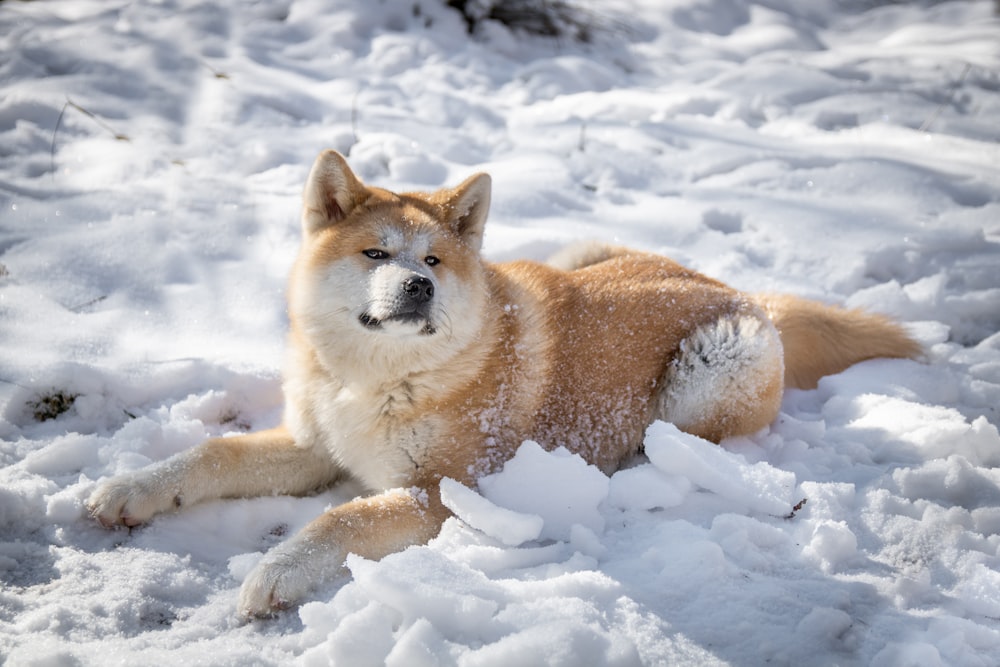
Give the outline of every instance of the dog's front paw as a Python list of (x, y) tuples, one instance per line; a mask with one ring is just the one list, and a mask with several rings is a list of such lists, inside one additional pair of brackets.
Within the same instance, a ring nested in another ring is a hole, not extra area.
[(90, 496), (86, 503), (89, 514), (106, 527), (112, 527), (120, 525), (131, 527), (147, 522), (156, 514), (172, 509), (180, 505), (179, 491), (167, 482), (167, 476), (146, 470), (136, 472), (115, 477), (100, 484)]
[(237, 609), (238, 614), (245, 619), (271, 616), (298, 603), (306, 594), (336, 570), (342, 562), (331, 549), (294, 538), (270, 551), (251, 572), (242, 584)]

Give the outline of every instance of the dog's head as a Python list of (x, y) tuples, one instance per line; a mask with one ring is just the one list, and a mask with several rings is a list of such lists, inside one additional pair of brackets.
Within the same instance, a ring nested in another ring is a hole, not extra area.
[(485, 297), (480, 252), (490, 197), (490, 180), (487, 174), (474, 175), (458, 186), (431, 193), (395, 193), (362, 184), (339, 153), (327, 150), (318, 156), (305, 187), (303, 213), (303, 245), (290, 288), (293, 323), (323, 337), (375, 336), (408, 345), (438, 338), (461, 338), (472, 324), (470, 317)]

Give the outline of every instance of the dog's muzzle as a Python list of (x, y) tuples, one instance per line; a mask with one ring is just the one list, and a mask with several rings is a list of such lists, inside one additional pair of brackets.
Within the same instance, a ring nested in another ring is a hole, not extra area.
[(430, 319), (430, 307), (435, 291), (432, 281), (424, 276), (410, 276), (401, 282), (399, 291), (389, 314), (378, 317), (367, 311), (358, 316), (360, 323), (366, 328), (372, 330), (382, 329), (385, 322), (411, 323), (415, 324), (423, 322), (425, 326), (418, 332), (422, 335), (430, 335), (435, 333), (436, 329)]

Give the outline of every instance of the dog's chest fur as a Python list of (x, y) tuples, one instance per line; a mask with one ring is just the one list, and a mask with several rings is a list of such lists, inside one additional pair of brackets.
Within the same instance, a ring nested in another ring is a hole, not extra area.
[(289, 404), (287, 420), (299, 445), (323, 448), (337, 464), (371, 490), (381, 490), (410, 485), (428, 459), (427, 444), (439, 439), (442, 431), (440, 421), (432, 415), (414, 417), (415, 407), (427, 389), (406, 381), (380, 386), (348, 385), (327, 375), (321, 373), (289, 379), (286, 383), (286, 396)]

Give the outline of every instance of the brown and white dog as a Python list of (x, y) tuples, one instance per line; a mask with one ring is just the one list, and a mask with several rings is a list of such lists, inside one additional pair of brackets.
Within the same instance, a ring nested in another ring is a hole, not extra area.
[(238, 609), (243, 616), (267, 615), (296, 601), (325, 578), (337, 573), (349, 552), (373, 559), (433, 537), (449, 513), (440, 500), (439, 481), (446, 476), (474, 487), (480, 477), (498, 469), (527, 438), (552, 448), (562, 445), (608, 473), (641, 449), (645, 428), (658, 418), (713, 441), (760, 430), (777, 416), (784, 386), (813, 387), (819, 378), (870, 357), (914, 357), (920, 349), (897, 325), (877, 315), (839, 309), (792, 297), (747, 295), (657, 255), (600, 245), (574, 247), (546, 265), (530, 262), (490, 264), (479, 256), (490, 198), (490, 177), (479, 173), (455, 188), (429, 193), (397, 194), (361, 183), (338, 152), (326, 151), (317, 158), (304, 192), (303, 241), (289, 284), (290, 356), (286, 371), (284, 425), (273, 430), (214, 439), (146, 469), (104, 481), (87, 500), (90, 511), (103, 525), (139, 525), (157, 514), (211, 498), (310, 493), (347, 474), (368, 488), (370, 494), (326, 511), (295, 536), (269, 552), (242, 585)]

